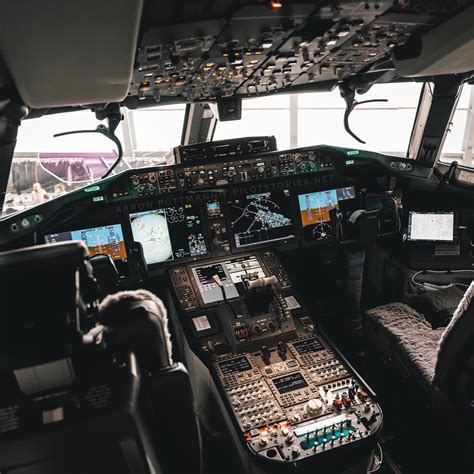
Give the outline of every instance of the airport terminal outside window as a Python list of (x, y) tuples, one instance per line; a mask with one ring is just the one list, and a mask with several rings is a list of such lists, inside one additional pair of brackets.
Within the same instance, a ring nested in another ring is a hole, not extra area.
[[(6, 193), (2, 216), (9, 215), (57, 197), (83, 186), (88, 183), (75, 183), (60, 181), (42, 168), (39, 162), (39, 153), (55, 151), (53, 134), (70, 130), (95, 129), (99, 123), (89, 109), (76, 112), (48, 115), (40, 118), (23, 121), (18, 133), (18, 138)], [(135, 110), (123, 109), (124, 119), (117, 130), (117, 135), (121, 141), (124, 151), (124, 162), (116, 168), (118, 172), (131, 168), (136, 168), (165, 163), (165, 154), (173, 147), (180, 143), (185, 110), (185, 105), (177, 105)], [(83, 151), (84, 135), (77, 135), (77, 149), (61, 150), (70, 152)], [(75, 136), (71, 136), (72, 149)]]

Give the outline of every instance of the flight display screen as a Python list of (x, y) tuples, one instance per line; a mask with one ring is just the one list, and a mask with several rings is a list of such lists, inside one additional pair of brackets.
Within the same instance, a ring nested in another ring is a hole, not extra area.
[(146, 264), (151, 265), (183, 258), (207, 255), (208, 251), (203, 231), (202, 219), (192, 203), (180, 206), (170, 207), (130, 214), (131, 227), (134, 240), (141, 243)]
[(299, 355), (303, 355), (314, 352), (324, 349), (324, 347), (318, 338), (311, 338), (313, 339), (308, 339), (293, 343), (294, 348), (295, 348)]
[(455, 216), (454, 212), (420, 212), (410, 211), (409, 215), (408, 232), (408, 240), (413, 241), (453, 242), (455, 235)]
[(332, 228), (330, 224), (330, 210), (335, 209), (340, 210), (339, 202), (357, 198), (354, 186), (346, 187), (315, 192), (302, 194), (298, 195), (298, 201), (301, 221), (305, 240), (327, 240), (332, 238)]
[(229, 201), (229, 206), (232, 230), (234, 237), (236, 247), (241, 248), (271, 242), (287, 240), (295, 238), (295, 231), (291, 208), (291, 198), (289, 190), (271, 190), (273, 191), (263, 193), (249, 194)]
[(224, 376), (242, 372), (249, 370), (252, 368), (246, 356), (224, 361), (219, 363), (219, 366)]
[(308, 384), (300, 373), (292, 374), (273, 379), (274, 384), (280, 394), (285, 394), (289, 392), (303, 388), (308, 386)]
[(127, 255), (122, 228), (120, 224), (114, 224), (112, 225), (82, 229), (78, 230), (45, 235), (44, 238), (46, 244), (75, 240), (80, 240), (84, 242), (88, 248), (90, 255), (104, 254), (109, 256), (115, 261), (127, 262)]

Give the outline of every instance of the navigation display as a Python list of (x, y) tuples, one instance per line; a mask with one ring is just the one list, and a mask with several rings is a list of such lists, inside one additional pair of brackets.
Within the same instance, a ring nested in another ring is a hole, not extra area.
[(324, 349), (324, 347), (318, 338), (311, 338), (313, 339), (308, 339), (293, 343), (294, 348), (295, 348), (299, 355), (303, 355), (314, 352)]
[(251, 194), (230, 200), (229, 205), (231, 221), (231, 225), (234, 236), (236, 248), (241, 248), (249, 246), (271, 242), (293, 239), (295, 238), (295, 232), (291, 209), (291, 198), (289, 190), (274, 190), (270, 192)]
[(413, 241), (431, 241), (435, 242), (439, 241), (448, 242), (453, 242), (455, 235), (455, 217), (454, 212), (418, 212), (410, 211), (409, 215), (408, 232), (408, 240)]
[(317, 192), (302, 194), (298, 195), (298, 201), (301, 221), (305, 240), (327, 240), (332, 238), (332, 228), (330, 224), (330, 211), (333, 209), (339, 209), (339, 202), (357, 198), (356, 197), (355, 187), (350, 187), (333, 189)]
[(236, 285), (242, 282), (242, 277), (253, 278), (261, 278), (266, 276), (256, 256), (249, 256), (247, 257), (239, 257), (207, 265), (192, 268), (192, 272), (196, 282), (201, 297), (204, 304), (212, 304), (223, 300), (222, 289), (218, 286), (213, 277), (216, 275), (220, 278), (227, 299), (238, 297), (239, 293)]
[(242, 372), (249, 370), (252, 368), (248, 360), (245, 356), (225, 361), (219, 363), (219, 366), (224, 376)]
[(109, 256), (115, 261), (127, 262), (127, 256), (122, 228), (120, 224), (114, 224), (112, 225), (90, 228), (53, 234), (48, 234), (44, 236), (45, 243), (50, 244), (60, 242), (75, 240), (80, 240), (84, 242), (88, 248), (90, 255), (104, 254)]
[(203, 232), (202, 218), (192, 204), (129, 214), (134, 241), (141, 243), (146, 264), (150, 265), (183, 258), (206, 255), (208, 251)]
[(273, 379), (274, 384), (280, 394), (283, 394), (309, 386), (300, 373), (295, 373), (289, 375)]

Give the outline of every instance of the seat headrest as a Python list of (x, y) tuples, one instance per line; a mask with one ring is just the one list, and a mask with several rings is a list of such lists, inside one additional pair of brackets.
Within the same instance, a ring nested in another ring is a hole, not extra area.
[(98, 289), (89, 260), (88, 250), (83, 242), (74, 241), (62, 243), (32, 247), (0, 253), (0, 300), (2, 304), (0, 319), (0, 370), (15, 370), (47, 363), (61, 359), (70, 354), (72, 344), (82, 341), (82, 333), (87, 331), (98, 308)]
[(10, 267), (19, 269), (20, 267), (25, 265), (29, 266), (34, 265), (45, 265), (46, 261), (50, 265), (58, 264), (61, 265), (81, 265), (84, 261), (89, 259), (88, 249), (83, 241), (71, 241), (53, 244), (34, 246), (8, 251), (0, 253), (0, 272)]
[(456, 378), (459, 374), (460, 369), (463, 365), (462, 362), (468, 357), (473, 355), (473, 351), (472, 347), (468, 347), (468, 343), (473, 340), (474, 334), (474, 280), (470, 285), (455, 312), (449, 324), (440, 339), (438, 349), (438, 354), (435, 372), (434, 382), (445, 393), (455, 386)]

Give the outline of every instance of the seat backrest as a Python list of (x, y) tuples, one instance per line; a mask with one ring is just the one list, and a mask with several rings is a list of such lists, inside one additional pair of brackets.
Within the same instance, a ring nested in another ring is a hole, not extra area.
[[(474, 360), (474, 280), (467, 290), (445, 331), (440, 339), (436, 364), (434, 382), (445, 395), (452, 399), (454, 398), (461, 402), (470, 402), (474, 393), (467, 393), (468, 386), (473, 384), (473, 379), (474, 373), (468, 373), (474, 369), (468, 365)], [(459, 399), (464, 397), (464, 401)], [(463, 385), (464, 389), (460, 386)]]
[[(171, 339), (166, 308), (160, 299), (149, 291), (140, 289), (132, 291), (122, 291), (106, 297), (100, 306), (99, 316), (101, 323), (105, 325), (104, 340), (109, 346), (132, 351), (136, 354), (142, 374), (142, 386), (143, 398), (147, 400), (153, 414), (149, 421), (156, 452), (165, 472), (170, 474), (187, 472), (200, 473), (202, 465), (202, 451), (199, 424), (191, 385), (188, 374), (184, 366), (173, 361)], [(182, 452), (183, 426), (186, 432), (186, 456)]]
[(43, 245), (0, 253), (0, 301), (2, 306), (0, 321), (0, 373), (7, 371), (13, 372), (23, 393), (31, 393), (53, 387), (55, 377), (57, 385), (63, 383), (58, 375), (65, 375), (71, 370), (69, 361), (73, 347), (82, 344), (82, 335), (87, 333), (98, 310), (98, 290), (89, 261), (88, 251), (83, 242), (68, 242), (51, 245)]
[(83, 243), (76, 241), (45, 246), (40, 246), (0, 253), (0, 472), (11, 474), (97, 474), (105, 472), (120, 474), (147, 474), (163, 472), (157, 458), (148, 420), (153, 413), (141, 401), (141, 379), (135, 355), (129, 351), (112, 352), (104, 350), (97, 335), (102, 327), (98, 323), (98, 288), (89, 261), (88, 251)]

